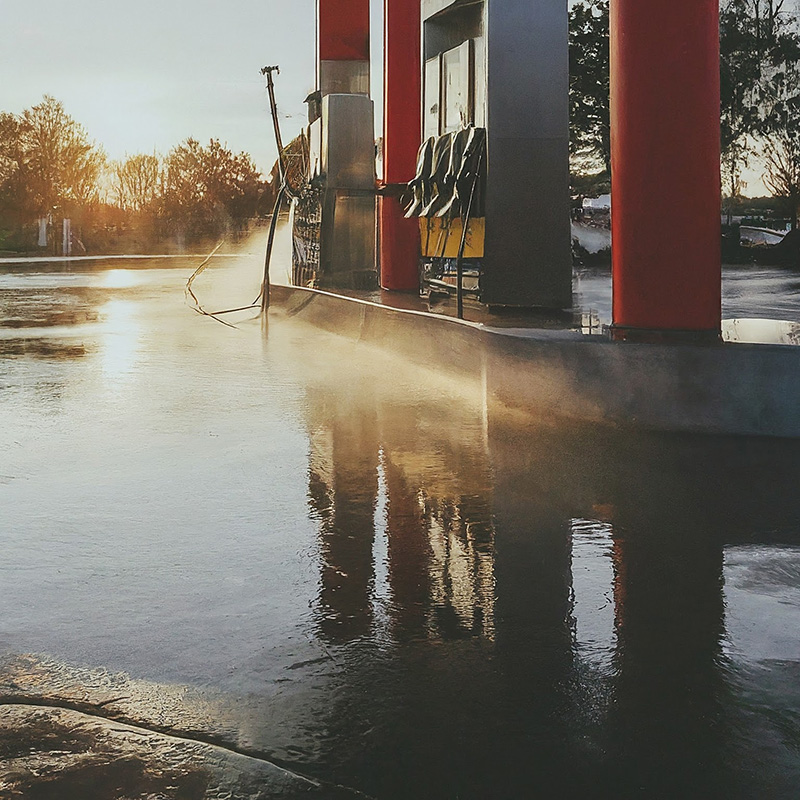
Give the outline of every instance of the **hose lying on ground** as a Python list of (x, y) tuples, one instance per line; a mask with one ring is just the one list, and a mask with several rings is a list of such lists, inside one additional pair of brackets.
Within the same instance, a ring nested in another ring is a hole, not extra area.
[(260, 299), (260, 295), (253, 304), (242, 307), (211, 312), (207, 311), (202, 305), (194, 292), (192, 287), (195, 280), (210, 264), (213, 258), (225, 242), (221, 241), (209, 254), (189, 278), (186, 283), (185, 292), (186, 298), (191, 297), (192, 303), (191, 308), (197, 313), (201, 315), (210, 317), (221, 324), (236, 329), (238, 327), (217, 317), (225, 314), (248, 310), (261, 307), (258, 304)]

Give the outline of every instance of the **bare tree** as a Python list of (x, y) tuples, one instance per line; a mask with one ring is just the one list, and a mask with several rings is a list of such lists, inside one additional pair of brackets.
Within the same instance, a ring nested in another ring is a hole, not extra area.
[(793, 230), (797, 228), (798, 216), (798, 205), (800, 205), (800, 129), (787, 128), (775, 134), (766, 142), (764, 156), (765, 171), (763, 177), (764, 183), (774, 196), (786, 199), (789, 206)]
[(161, 160), (155, 153), (150, 155), (142, 154), (127, 156), (124, 160), (113, 163), (111, 173), (111, 187), (118, 206), (124, 210), (139, 213), (150, 207), (159, 195), (161, 175)]

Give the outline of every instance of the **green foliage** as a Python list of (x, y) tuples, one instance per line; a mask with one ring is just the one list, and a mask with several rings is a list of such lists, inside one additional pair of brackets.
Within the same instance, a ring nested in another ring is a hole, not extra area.
[(783, 0), (724, 0), (720, 14), (721, 85), (721, 132), (722, 166), (725, 190), (732, 198), (742, 193), (741, 173), (755, 153), (768, 148), (771, 140), (796, 124), (800, 101), (800, 83), (797, 78), (800, 67), (800, 34), (795, 16), (786, 11)]
[(734, 198), (739, 192), (741, 169), (748, 164), (754, 155), (759, 155), (764, 171), (762, 178), (766, 187), (782, 202), (793, 228), (797, 228), (797, 212), (800, 201), (800, 33), (797, 16), (786, 10), (783, 0), (728, 0), (721, 14), (721, 40), (723, 44), (722, 75), (723, 112), (722, 117), (723, 173), (728, 194)]
[(260, 175), (247, 153), (235, 154), (214, 138), (204, 147), (191, 137), (170, 152), (165, 159), (161, 176), (160, 195), (158, 199), (159, 218), (168, 230), (181, 232), (191, 239), (222, 235), (231, 231), (241, 230), (256, 212), (261, 189)]
[(41, 103), (22, 112), (18, 120), (19, 151), (21, 159), (20, 168), (24, 177), (24, 187), (30, 209), (38, 216), (54, 210), (66, 211), (97, 201), (99, 181), (106, 164), (105, 153), (90, 140), (84, 128), (68, 115), (60, 102), (46, 95)]
[(800, 137), (796, 123), (785, 127), (771, 135), (767, 142), (764, 155), (764, 164), (765, 168), (764, 183), (774, 196), (783, 199), (793, 229), (797, 228), (798, 220), (798, 205), (800, 205)]
[(46, 95), (42, 102), (18, 115), (0, 112), (0, 217), (6, 227), (16, 229), (16, 233), (7, 237), (7, 241), (24, 241), (29, 237), (21, 236), (21, 228), (37, 217), (53, 213), (74, 216), (83, 208), (97, 201), (99, 182), (105, 166), (105, 156), (102, 150), (90, 141), (85, 130), (65, 112), (63, 104)]
[(0, 214), (6, 221), (15, 222), (31, 215), (29, 198), (24, 179), (25, 168), (23, 155), (21, 150), (20, 127), (19, 119), (13, 114), (2, 112), (0, 116)]
[[(743, 188), (741, 174), (756, 153), (765, 154), (768, 170), (781, 172), (791, 160), (785, 150), (793, 139), (800, 139), (800, 34), (797, 18), (786, 9), (784, 0), (722, 0), (720, 15), (721, 91), (721, 134), (722, 168), (726, 193), (735, 198)], [(609, 0), (580, 0), (570, 9), (570, 92), (572, 169), (575, 174), (588, 175), (610, 166), (609, 37)], [(783, 150), (782, 157), (776, 156), (779, 148)], [(779, 185), (773, 180), (770, 187)]]
[(570, 153), (574, 172), (581, 174), (595, 172), (602, 169), (610, 171), (611, 154), (610, 141), (609, 76), (609, 0), (584, 0), (575, 4), (570, 11), (569, 46), (570, 82)]
[(570, 187), (573, 195), (589, 197), (597, 197), (611, 192), (611, 185), (610, 172), (605, 170), (597, 172), (592, 172), (573, 169), (570, 178)]
[[(234, 153), (214, 138), (204, 147), (191, 138), (178, 145), (163, 160), (156, 154), (136, 154), (109, 165), (102, 149), (92, 142), (85, 131), (53, 97), (45, 96), (42, 102), (18, 115), (0, 112), (0, 226), (3, 246), (33, 248), (33, 222), (41, 216), (71, 217), (83, 240), (100, 248), (112, 247), (115, 240), (146, 249), (158, 238), (176, 236), (179, 242), (218, 238), (226, 233), (242, 231), (257, 212), (265, 187), (248, 153)], [(105, 201), (108, 194), (114, 205)]]

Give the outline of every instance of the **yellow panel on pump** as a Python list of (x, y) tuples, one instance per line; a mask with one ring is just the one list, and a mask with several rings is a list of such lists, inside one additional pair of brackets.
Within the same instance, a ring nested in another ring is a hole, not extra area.
[[(419, 219), (421, 235), (422, 257), (457, 258), (462, 236), (462, 222), (461, 218), (449, 219), (437, 217)], [(464, 259), (475, 258), (480, 258), (484, 257), (485, 218), (477, 218), (469, 220), (464, 253)]]

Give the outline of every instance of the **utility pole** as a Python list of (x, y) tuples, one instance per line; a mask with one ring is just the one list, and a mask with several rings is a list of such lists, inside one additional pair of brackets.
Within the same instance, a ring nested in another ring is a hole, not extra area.
[(273, 211), (267, 243), (262, 288), (261, 301), (262, 311), (266, 312), (270, 304), (270, 277), (269, 273), (279, 212), (286, 192), (286, 170), (284, 161), (283, 148), (274, 85), (273, 73), (280, 74), (279, 66), (266, 66), (261, 69), (261, 74), (266, 76), (270, 106), (278, 155), (279, 177), (280, 185)]
[(273, 122), (276, 144), (278, 151), (278, 160), (281, 183), (285, 181), (286, 175), (286, 171), (283, 152), (282, 138), (280, 128), (275, 92), (273, 73), (280, 74), (280, 69), (278, 65), (273, 66), (266, 66), (261, 69), (261, 74), (266, 76), (270, 107)]

